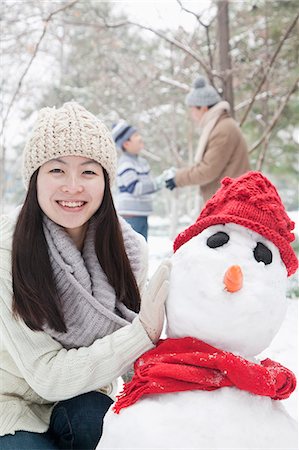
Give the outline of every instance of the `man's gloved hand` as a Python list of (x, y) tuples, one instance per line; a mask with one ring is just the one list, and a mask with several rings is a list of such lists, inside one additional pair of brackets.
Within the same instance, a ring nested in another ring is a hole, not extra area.
[(169, 179), (165, 181), (166, 187), (167, 189), (174, 190), (172, 189), (176, 188), (175, 178), (170, 178), (172, 179)]
[(168, 295), (169, 287), (169, 280), (171, 265), (170, 260), (165, 260), (159, 267), (150, 280), (144, 295), (142, 297), (139, 315), (139, 319), (152, 342), (155, 343), (159, 340), (163, 327), (165, 315), (164, 309), (164, 305)]
[(176, 171), (177, 169), (173, 167), (171, 167), (163, 172), (163, 173), (165, 176), (165, 185), (168, 189), (172, 190), (176, 187), (175, 178)]

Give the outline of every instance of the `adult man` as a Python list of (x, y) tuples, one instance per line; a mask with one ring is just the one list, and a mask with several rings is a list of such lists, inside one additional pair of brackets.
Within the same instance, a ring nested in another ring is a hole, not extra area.
[(112, 128), (112, 135), (117, 146), (122, 151), (118, 162), (117, 177), (118, 195), (116, 202), (118, 212), (132, 227), (136, 231), (144, 236), (147, 241), (148, 234), (148, 215), (153, 211), (152, 198), (152, 194), (162, 188), (164, 183), (164, 178), (161, 176), (154, 179), (150, 174), (150, 167), (146, 159), (139, 155), (144, 148), (144, 144), (141, 136), (135, 128), (122, 120)]
[(234, 178), (250, 170), (247, 145), (239, 127), (235, 120), (230, 115), (230, 107), (228, 102), (222, 100), (214, 87), (208, 84), (207, 80), (200, 75), (195, 81), (191, 90), (186, 97), (185, 103), (190, 108), (193, 121), (202, 129), (193, 166), (175, 170), (175, 175), (166, 181), (166, 187), (171, 190), (177, 187), (192, 185), (199, 185), (204, 204), (213, 195), (220, 186), (220, 182), (223, 177), (228, 176)]

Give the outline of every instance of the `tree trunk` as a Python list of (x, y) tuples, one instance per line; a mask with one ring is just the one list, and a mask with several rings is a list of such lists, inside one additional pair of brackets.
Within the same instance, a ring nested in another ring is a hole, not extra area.
[(219, 0), (217, 4), (218, 8), (217, 12), (218, 30), (219, 63), (219, 67), (221, 75), (223, 78), (223, 98), (230, 103), (232, 115), (234, 114), (234, 102), (231, 64), (230, 50), (229, 41), (229, 9), (228, 0)]

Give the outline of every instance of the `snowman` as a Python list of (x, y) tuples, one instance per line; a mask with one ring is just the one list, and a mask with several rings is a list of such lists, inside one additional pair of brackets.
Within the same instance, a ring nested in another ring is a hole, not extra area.
[(256, 356), (267, 348), (278, 331), (286, 313), (286, 278), (297, 270), (298, 262), (290, 244), (294, 238), (292, 231), (294, 224), (287, 215), (275, 187), (259, 172), (249, 172), (236, 179), (224, 178), (221, 187), (208, 202), (195, 223), (177, 236), (174, 245), (169, 296), (166, 303), (167, 339), (159, 341), (156, 347), (140, 357), (135, 364), (135, 373), (131, 382), (126, 384), (116, 403), (108, 412), (105, 418), (102, 438), (97, 449), (297, 449), (297, 423), (288, 414), (281, 402), (295, 390), (296, 381), (292, 372), (278, 363), (268, 359), (260, 361)]

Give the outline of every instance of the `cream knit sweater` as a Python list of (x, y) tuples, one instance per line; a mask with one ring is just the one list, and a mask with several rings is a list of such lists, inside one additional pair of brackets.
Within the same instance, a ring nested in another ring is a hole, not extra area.
[[(154, 347), (137, 316), (132, 323), (101, 339), (96, 340), (91, 346), (67, 350), (44, 332), (38, 332), (30, 330), (23, 321), (14, 319), (11, 312), (12, 299), (11, 252), (12, 240), (17, 214), (13, 216), (1, 216), (0, 221), (0, 403), (0, 435), (13, 434), (19, 430), (23, 430), (35, 432), (45, 432), (48, 428), (51, 412), (55, 402), (67, 399), (80, 394), (94, 390), (100, 390), (113, 397), (115, 393), (115, 380), (129, 369), (133, 362), (144, 352)], [(147, 268), (147, 255), (145, 250), (143, 257), (143, 271), (137, 281), (140, 286), (144, 281)]]

